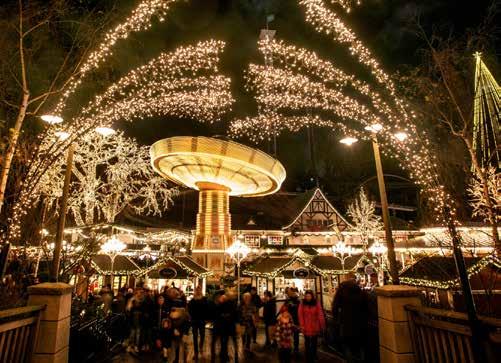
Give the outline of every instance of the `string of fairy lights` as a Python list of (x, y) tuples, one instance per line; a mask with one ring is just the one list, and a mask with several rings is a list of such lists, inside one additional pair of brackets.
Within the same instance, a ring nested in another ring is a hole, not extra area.
[(230, 133), (238, 137), (247, 136), (254, 141), (276, 136), (283, 130), (296, 131), (312, 125), (339, 130), (354, 140), (373, 138), (374, 134), (363, 131), (378, 123), (377, 138), (382, 147), (382, 154), (397, 159), (410, 176), (429, 196), (429, 201), (440, 223), (447, 223), (451, 217), (456, 225), (453, 201), (439, 181), (438, 163), (431, 144), (425, 132), (417, 129), (415, 115), (396, 94), (395, 87), (391, 78), (381, 67), (368, 48), (364, 46), (353, 31), (343, 23), (338, 15), (326, 6), (324, 0), (299, 0), (300, 5), (305, 9), (307, 22), (318, 32), (326, 35), (334, 41), (347, 46), (351, 56), (368, 69), (376, 82), (376, 86), (371, 86), (334, 66), (330, 61), (322, 60), (313, 52), (265, 37), (259, 44), (259, 49), (267, 59), (273, 59), (264, 66), (251, 65), (246, 78), (248, 90), (255, 92), (258, 105), (258, 116), (234, 120), (230, 126)]
[[(233, 102), (233, 98), (230, 91), (230, 79), (219, 74), (218, 66), (220, 55), (224, 48), (224, 42), (211, 40), (191, 46), (181, 47), (171, 53), (162, 54), (148, 63), (131, 71), (90, 102), (71, 123), (53, 127), (51, 131), (42, 139), (39, 153), (31, 164), (19, 200), (14, 207), (7, 238), (12, 241), (20, 237), (21, 228), (21, 220), (34, 200), (34, 190), (45, 172), (54, 162), (64, 157), (64, 152), (68, 146), (99, 126), (111, 126), (114, 121), (121, 120), (131, 121), (135, 119), (156, 115), (167, 115), (197, 119), (202, 122), (213, 122), (230, 109)], [(65, 134), (65, 139), (55, 136)]]
[(62, 114), (68, 98), (74, 93), (83, 80), (91, 71), (95, 71), (101, 65), (113, 54), (113, 48), (117, 42), (128, 38), (130, 34), (150, 29), (152, 20), (156, 17), (158, 21), (163, 22), (171, 5), (180, 0), (143, 0), (134, 8), (129, 17), (105, 34), (101, 43), (91, 52), (83, 63), (79, 68), (77, 74), (68, 85), (59, 100), (52, 114), (57, 115)]

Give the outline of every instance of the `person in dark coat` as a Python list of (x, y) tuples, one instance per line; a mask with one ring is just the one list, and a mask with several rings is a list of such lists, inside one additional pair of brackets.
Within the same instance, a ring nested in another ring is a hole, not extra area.
[[(299, 321), (298, 310), (300, 303), (299, 297), (296, 289), (292, 288), (287, 288), (286, 290), (287, 298), (285, 303), (288, 311), (292, 317), (295, 326), (299, 326)], [(293, 333), (294, 349), (294, 354), (298, 355), (299, 351), (299, 332), (296, 328)]]
[(188, 313), (185, 308), (174, 307), (170, 310), (169, 318), (172, 324), (172, 329), (173, 333), (172, 338), (172, 344), (175, 354), (175, 358), (173, 363), (178, 363), (182, 352), (183, 357), (182, 362), (186, 362), (187, 353), (188, 347), (187, 336), (189, 332), (190, 324), (190, 318)]
[(344, 349), (345, 358), (348, 363), (364, 361), (364, 342), (367, 334), (368, 308), (368, 297), (365, 291), (361, 289), (357, 282), (354, 274), (348, 274), (347, 279), (340, 284), (332, 305), (332, 312), (336, 326), (337, 334)]
[(267, 290), (264, 294), (263, 315), (263, 319), (265, 326), (265, 335), (266, 337), (265, 346), (268, 346), (275, 342), (274, 335), (274, 328), (276, 324), (277, 320), (276, 301), (271, 292)]
[[(252, 304), (255, 306), (256, 310), (257, 311), (263, 306), (262, 300), (261, 299), (257, 292), (257, 288), (253, 286), (250, 290)], [(256, 326), (253, 330), (252, 335), (253, 343), (257, 343), (257, 328)], [(256, 311), (256, 320), (257, 318), (257, 313)]]
[(229, 360), (228, 351), (228, 343), (231, 336), (235, 347), (234, 352), (235, 354), (234, 361), (238, 363), (238, 349), (236, 335), (236, 323), (238, 320), (238, 316), (237, 307), (235, 301), (229, 299), (225, 294), (215, 296), (215, 303), (213, 307), (213, 328), (211, 346), (211, 362), (215, 362), (216, 354), (216, 349), (215, 349), (217, 340), (220, 340), (220, 353), (219, 355), (221, 362), (226, 362)]
[(195, 290), (193, 297), (188, 304), (188, 311), (190, 315), (191, 319), (191, 323), (193, 338), (193, 342), (195, 359), (199, 358), (198, 357), (199, 351), (203, 352), (203, 348), (205, 337), (205, 329), (206, 321), (208, 316), (209, 306), (207, 298), (203, 295), (202, 290), (202, 286), (198, 285)]

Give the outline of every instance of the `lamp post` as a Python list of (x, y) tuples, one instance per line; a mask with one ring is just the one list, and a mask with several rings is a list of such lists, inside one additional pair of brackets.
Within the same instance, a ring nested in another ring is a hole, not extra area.
[(126, 244), (121, 241), (114, 236), (113, 236), (105, 242), (101, 247), (101, 252), (109, 256), (111, 261), (111, 278), (112, 292), (114, 285), (114, 263), (116, 256), (126, 248)]
[[(65, 176), (59, 214), (55, 239), (55, 246), (53, 254), (53, 258), (51, 272), (51, 279), (56, 282), (58, 282), (61, 255), (62, 241), (64, 236), (64, 232), (67, 210), (67, 206), (69, 195), (69, 191), (72, 173), (74, 152), (74, 144), (72, 141), (69, 145), (67, 153)], [(62, 117), (51, 115), (42, 115), (41, 119), (51, 125), (62, 123), (63, 121)], [(98, 127), (94, 130), (104, 137), (110, 136), (116, 132), (113, 129), (108, 127)], [(68, 132), (62, 131), (56, 131), (55, 134), (59, 141), (63, 142), (71, 136)]]
[(345, 271), (345, 263), (346, 259), (352, 256), (352, 255), (360, 252), (359, 250), (351, 246), (346, 245), (345, 241), (340, 241), (335, 245), (331, 247), (331, 251), (332, 251), (334, 257), (340, 260), (342, 267), (343, 275)]
[[(399, 281), (398, 270), (396, 261), (396, 257), (393, 238), (386, 191), (381, 159), (377, 137), (377, 133), (384, 128), (381, 124), (376, 123), (365, 127), (365, 130), (371, 132), (371, 137), (376, 167), (377, 177), (381, 203), (383, 223), (384, 223), (385, 234), (390, 272), (392, 278), (393, 284), (398, 285)], [(358, 141), (356, 138), (351, 137), (347, 137), (339, 141), (342, 143), (349, 146)], [(401, 142), (405, 141), (407, 134), (403, 132), (398, 132), (393, 136)]]
[(232, 244), (229, 248), (227, 248), (225, 252), (236, 262), (237, 266), (237, 300), (240, 304), (240, 269), (241, 263), (247, 256), (251, 251), (249, 247), (238, 238), (237, 241)]
[(378, 261), (378, 263), (382, 268), (382, 256), (387, 253), (388, 249), (387, 247), (382, 244), (378, 241), (376, 241), (368, 250), (371, 254), (375, 255)]

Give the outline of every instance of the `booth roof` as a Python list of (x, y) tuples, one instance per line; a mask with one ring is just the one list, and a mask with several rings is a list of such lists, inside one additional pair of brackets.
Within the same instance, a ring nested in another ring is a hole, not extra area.
[(185, 277), (191, 276), (198, 277), (212, 275), (211, 271), (205, 268), (194, 261), (188, 256), (167, 256), (169, 257), (162, 258), (156, 263), (152, 266), (148, 268), (143, 270), (143, 274), (147, 274), (151, 278), (159, 278), (159, 271), (165, 268), (171, 267), (175, 269), (178, 277), (187, 278)]
[(247, 271), (251, 273), (255, 273), (272, 274), (278, 270), (291, 261), (294, 257), (266, 257), (257, 261), (251, 266), (248, 267), (244, 273)]
[[(113, 269), (114, 274), (128, 273), (132, 273), (140, 271), (140, 267), (135, 264), (129, 257), (121, 255), (117, 255), (115, 258)], [(92, 257), (92, 261), (96, 266), (100, 273), (111, 273), (111, 258), (107, 255), (103, 254), (99, 254)]]
[(179, 256), (181, 257), (177, 257), (177, 259), (189, 268), (196, 272), (198, 274), (205, 274), (209, 272), (206, 268), (200, 265), (188, 256)]
[[(421, 259), (406, 269), (400, 274), (401, 282), (404, 284), (435, 288), (447, 289), (458, 285), (459, 280), (457, 275), (455, 261), (453, 257), (439, 256), (429, 256)], [(482, 258), (478, 257), (464, 257), (465, 263), (469, 276), (476, 274), (486, 267), (497, 269), (501, 268), (501, 261), (493, 256), (486, 256)]]
[[(325, 255), (317, 255), (312, 260), (312, 264), (321, 270), (328, 271), (342, 271), (342, 266), (341, 261), (337, 258), (333, 256)], [(355, 270), (361, 257), (360, 255), (349, 256), (345, 261), (345, 271)]]
[[(425, 257), (419, 260), (401, 273), (400, 277), (415, 279), (421, 279), (435, 281), (447, 281), (457, 279), (457, 272), (454, 257), (438, 256), (432, 256), (430, 257)], [(480, 261), (480, 257), (464, 257), (465, 263), (467, 269), (469, 268), (479, 261)]]

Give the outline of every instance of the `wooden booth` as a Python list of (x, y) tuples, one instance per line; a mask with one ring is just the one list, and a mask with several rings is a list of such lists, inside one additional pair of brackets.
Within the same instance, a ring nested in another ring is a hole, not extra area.
[[(465, 311), (464, 302), (453, 256), (432, 256), (422, 258), (404, 270), (400, 276), (401, 284), (417, 286), (422, 290), (424, 299), (427, 305), (438, 308), (451, 309), (458, 311)], [(493, 255), (482, 257), (465, 257), (465, 262), (473, 294), (478, 311), (482, 314), (492, 314), (501, 315), (501, 261)]]
[(341, 276), (350, 272), (356, 272), (362, 257), (358, 255), (347, 258), (343, 270), (341, 262), (338, 258), (330, 255), (308, 255), (299, 250), (291, 255), (272, 255), (258, 259), (246, 268), (242, 273), (245, 276), (250, 276), (252, 280), (252, 286), (256, 286), (258, 290), (258, 294), (261, 295), (267, 290), (271, 291), (276, 297), (278, 301), (286, 299), (285, 290), (288, 287), (293, 287), (298, 289), (300, 296), (307, 290), (312, 290), (325, 309), (330, 309), (331, 304), (335, 290), (340, 281)]
[(208, 270), (194, 261), (188, 256), (169, 256), (161, 258), (152, 266), (142, 271), (140, 276), (149, 287), (157, 291), (161, 291), (166, 286), (174, 286), (184, 291), (187, 297), (191, 296), (195, 287), (201, 283), (205, 294), (206, 278), (212, 275), (212, 271)]

